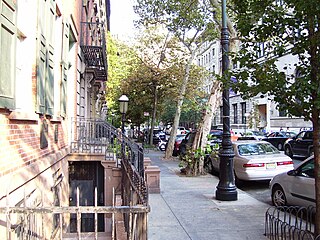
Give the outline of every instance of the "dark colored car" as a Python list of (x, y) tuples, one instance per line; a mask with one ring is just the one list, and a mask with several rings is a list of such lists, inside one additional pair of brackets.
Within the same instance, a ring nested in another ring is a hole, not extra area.
[[(178, 134), (175, 139), (173, 153), (172, 155), (174, 156), (178, 156), (180, 153), (180, 145), (184, 138), (185, 138), (186, 134)], [(168, 144), (168, 141), (167, 142)], [(166, 146), (167, 148), (167, 145)]]
[(295, 134), (297, 133), (286, 131), (288, 132), (282, 131), (278, 131), (280, 132), (273, 132), (268, 135), (267, 136), (267, 137), (260, 139), (269, 142), (279, 150), (284, 150), (284, 145), (287, 140), (292, 138), (297, 135)]
[(313, 153), (313, 131), (311, 130), (304, 130), (291, 139), (289, 139), (285, 142), (284, 147), (285, 154), (291, 157), (295, 155), (307, 157), (312, 155)]
[[(187, 148), (191, 148), (196, 134), (196, 131), (191, 131), (193, 132), (189, 132), (182, 141), (180, 145), (180, 154), (184, 155), (185, 153), (186, 155)], [(209, 143), (211, 147), (216, 148), (217, 143), (220, 147), (222, 140), (222, 135), (223, 131), (221, 130), (212, 130), (209, 132), (208, 143)]]
[[(166, 140), (166, 136), (164, 132), (160, 129), (154, 129), (153, 132), (153, 140), (152, 140), (154, 145), (158, 144), (162, 138), (163, 141), (164, 140)], [(145, 138), (148, 143), (149, 141), (149, 133), (147, 129), (144, 133)]]

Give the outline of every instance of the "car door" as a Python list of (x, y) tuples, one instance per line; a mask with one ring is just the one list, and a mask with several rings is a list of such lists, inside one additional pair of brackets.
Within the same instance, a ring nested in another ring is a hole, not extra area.
[(291, 181), (291, 186), (290, 193), (292, 201), (290, 204), (294, 205), (298, 205), (305, 206), (314, 205), (315, 207), (315, 188), (314, 167), (314, 159), (311, 159), (311, 160), (307, 162), (298, 168), (294, 177), (293, 175)]
[(296, 136), (292, 142), (292, 153), (295, 155), (301, 155), (301, 154), (303, 151), (304, 145), (303, 140), (306, 133), (307, 132), (303, 131), (301, 132)]
[(309, 150), (310, 142), (312, 142), (312, 132), (307, 130), (301, 138), (297, 138), (297, 142), (295, 148), (296, 146), (295, 154), (305, 156), (309, 156)]

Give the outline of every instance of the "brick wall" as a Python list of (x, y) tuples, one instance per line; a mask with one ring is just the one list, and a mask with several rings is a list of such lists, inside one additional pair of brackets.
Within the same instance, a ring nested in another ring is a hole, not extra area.
[[(31, 164), (45, 156), (66, 147), (67, 143), (67, 138), (65, 122), (63, 121), (53, 121), (49, 119), (46, 119), (48, 126), (48, 146), (40, 150), (40, 130), (41, 122), (45, 119), (34, 120), (11, 120), (5, 115), (0, 115), (0, 176), (3, 176)], [(58, 142), (55, 141), (55, 125), (57, 125), (58, 131)]]

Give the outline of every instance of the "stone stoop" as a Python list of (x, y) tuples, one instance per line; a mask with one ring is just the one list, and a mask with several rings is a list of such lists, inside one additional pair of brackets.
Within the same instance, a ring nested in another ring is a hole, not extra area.
[(151, 159), (147, 157), (144, 158), (145, 173), (145, 177), (148, 188), (148, 192), (151, 193), (160, 193), (160, 168), (157, 166), (152, 166), (151, 163)]

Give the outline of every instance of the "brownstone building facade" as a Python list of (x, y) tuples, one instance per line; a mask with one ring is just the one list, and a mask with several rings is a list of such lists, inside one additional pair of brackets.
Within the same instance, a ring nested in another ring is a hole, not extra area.
[[(0, 200), (1, 208), (38, 207), (56, 207), (81, 205), (90, 206), (105, 206), (112, 205), (112, 191), (119, 187), (121, 174), (114, 159), (106, 159), (107, 138), (111, 135), (98, 129), (106, 129), (103, 122), (105, 81), (107, 81), (106, 46), (105, 33), (109, 24), (109, 0), (0, 0), (0, 20), (1, 24), (0, 39)], [(31, 215), (26, 212), (14, 214), (0, 214), (0, 239), (27, 239), (32, 235), (36, 239), (73, 239), (72, 233), (99, 231), (110, 237), (112, 229), (111, 215), (98, 215), (98, 225), (94, 223), (96, 218), (90, 213), (81, 213), (81, 224), (77, 214), (49, 214)]]

